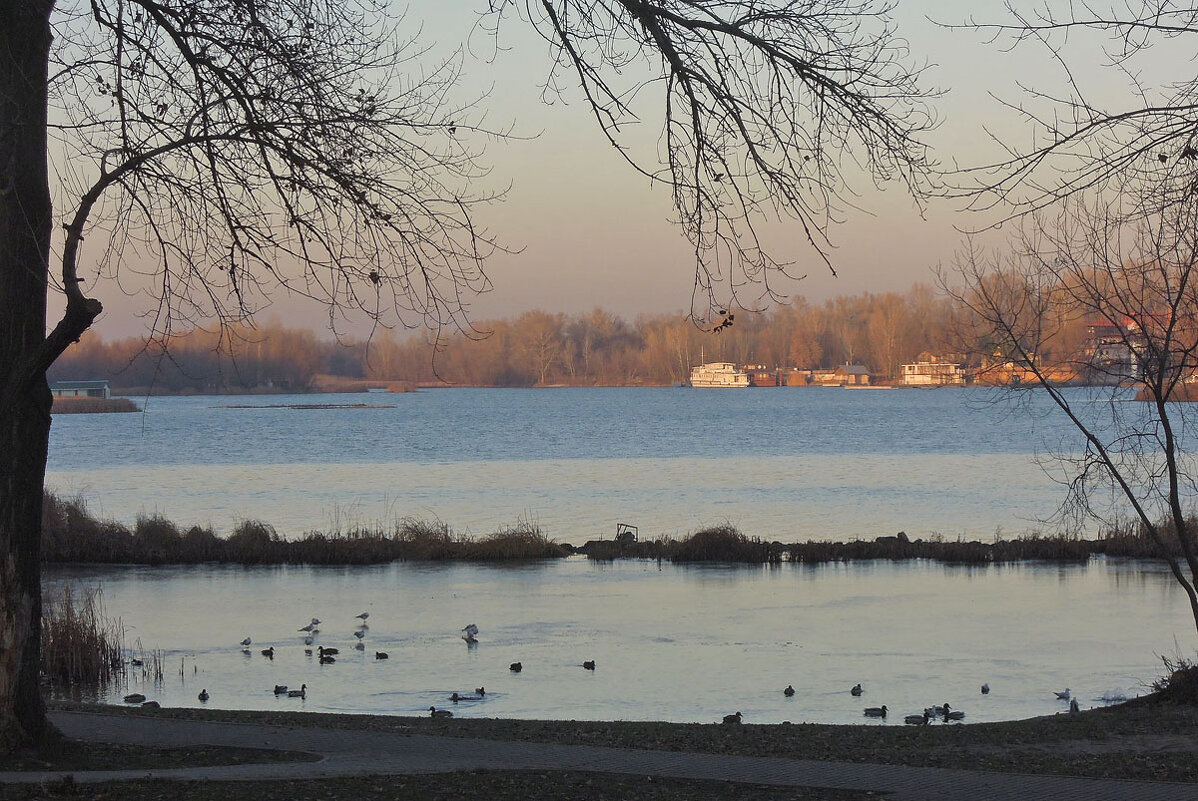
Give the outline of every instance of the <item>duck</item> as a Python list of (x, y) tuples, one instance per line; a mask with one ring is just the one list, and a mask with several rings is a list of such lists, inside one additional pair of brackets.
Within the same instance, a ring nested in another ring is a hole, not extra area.
[(943, 716), (949, 712), (951, 708), (949, 704), (946, 702), (942, 705), (935, 705), (924, 710), (932, 716), (938, 717)]
[(1059, 692), (1054, 690), (1054, 694), (1058, 700), (1062, 700), (1067, 701), (1071, 700), (1071, 691), (1068, 687), (1063, 691)]
[(858, 682), (850, 691), (851, 695), (855, 697), (861, 696), (864, 693), (862, 685)]
[(132, 693), (124, 696), (123, 701), (129, 704), (142, 704), (146, 699), (145, 695), (138, 693)]
[(990, 693), (990, 687), (988, 683), (983, 683), (980, 688), (981, 694), (985, 695)]
[(864, 709), (864, 715), (870, 717), (876, 717), (885, 718), (888, 713), (888, 708), (885, 704), (879, 707), (869, 707)]
[(288, 693), (288, 687), (285, 685), (275, 685), (273, 692), (276, 695), (280, 695)]
[(206, 688), (201, 690), (197, 697), (199, 701), (203, 702), (207, 702), (209, 700), (210, 696)]
[(156, 709), (160, 708), (160, 702), (153, 700), (148, 700), (141, 703), (141, 707), (144, 708)]
[(926, 710), (922, 714), (905, 716), (904, 723), (908, 725), (927, 725), (931, 717)]
[(589, 660), (582, 663), (582, 667), (587, 670), (594, 671), (596, 668), (596, 662), (593, 660)]
[(480, 697), (485, 697), (486, 692), (484, 687), (479, 687), (475, 689), (475, 693)]
[(384, 660), (389, 658), (389, 654), (385, 652), (375, 652), (375, 660)]
[(318, 646), (318, 651), (320, 656), (328, 655), (333, 656), (339, 654), (339, 649), (334, 647), (325, 648), (327, 647)]
[(453, 713), (448, 710), (439, 710), (434, 707), (436, 706), (430, 706), (429, 709), (430, 713), (430, 717), (443, 719), (444, 718), (449, 718), (453, 717)]
[(271, 659), (273, 659), (274, 655), (274, 650), (273, 646), (262, 650), (261, 653), (262, 655)]
[(287, 691), (287, 696), (292, 698), (297, 697), (302, 699), (306, 699), (306, 684), (302, 684), (300, 689), (296, 690), (295, 689), (291, 689)]
[(136, 658), (131, 658), (129, 664), (133, 667), (140, 667), (144, 666), (143, 660), (135, 657)]
[(736, 713), (724, 716), (722, 722), (723, 724), (732, 725), (742, 724), (742, 713), (738, 710)]
[(473, 644), (477, 642), (477, 635), (479, 630), (476, 624), (471, 623), (462, 629), (462, 639), (466, 641), (467, 644)]
[(783, 691), (784, 696), (791, 697), (795, 695), (795, 691), (792, 685), (788, 685)]
[(964, 719), (965, 713), (959, 710), (950, 710), (945, 712), (944, 717), (945, 722), (952, 721), (959, 721)]
[(520, 672), (522, 669), (522, 662), (514, 662), (509, 665), (509, 670), (513, 672)]

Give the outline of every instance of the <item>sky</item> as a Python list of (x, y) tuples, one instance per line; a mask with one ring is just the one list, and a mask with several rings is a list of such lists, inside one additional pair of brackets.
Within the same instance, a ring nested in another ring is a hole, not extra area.
[[(549, 67), (546, 45), (516, 20), (509, 20), (500, 36), (500, 49), (474, 27), (477, 18), (469, 3), (410, 0), (405, 21), (437, 55), (461, 49), (465, 78), (460, 97), (486, 92), (489, 123), (497, 127), (513, 126), (516, 138), (488, 144), (486, 153), (496, 185), (511, 185), (505, 201), (480, 213), (481, 222), (518, 253), (496, 255), (487, 266), (494, 290), (470, 301), (470, 315), (475, 320), (512, 316), (529, 309), (578, 314), (599, 306), (629, 319), (641, 313), (680, 313), (690, 306), (694, 267), (688, 242), (670, 223), (669, 194), (629, 169), (606, 142), (576, 91), (547, 104), (540, 88)], [(1060, 86), (1060, 71), (1040, 52), (1026, 48), (1015, 56), (986, 43), (987, 34), (973, 30), (951, 30), (936, 24), (1002, 18), (999, 4), (984, 1), (903, 0), (896, 12), (897, 29), (910, 45), (912, 63), (927, 66), (924, 87), (944, 93), (931, 101), (942, 123), (925, 137), (941, 166), (977, 164), (997, 155), (988, 130), (1002, 137), (1030, 137), (994, 97), (1019, 97), (1020, 83), (1048, 91)], [(915, 282), (933, 283), (936, 265), (948, 265), (962, 242), (962, 229), (984, 228), (988, 218), (962, 210), (962, 201), (932, 200), (921, 207), (899, 186), (875, 190), (866, 178), (855, 183), (861, 209), (846, 211), (846, 221), (830, 231), (836, 277), (815, 256), (794, 226), (777, 228), (781, 254), (804, 279), (779, 288), (817, 302), (835, 295), (907, 290)], [(96, 328), (105, 338), (144, 334), (146, 298), (124, 295), (111, 282), (88, 288), (106, 305)], [(268, 314), (289, 324), (324, 329), (329, 323), (324, 308), (275, 292)]]

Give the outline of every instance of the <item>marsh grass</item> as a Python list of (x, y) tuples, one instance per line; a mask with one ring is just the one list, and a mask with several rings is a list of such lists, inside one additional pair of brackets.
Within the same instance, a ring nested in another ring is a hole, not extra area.
[(67, 584), (43, 600), (42, 629), (42, 664), (44, 672), (55, 680), (71, 685), (80, 684), (103, 685), (124, 676), (125, 650), (121, 620), (106, 617), (100, 588), (79, 589)]
[(675, 562), (725, 562), (762, 563), (776, 560), (771, 558), (772, 544), (756, 538), (750, 538), (729, 523), (698, 531), (682, 540), (670, 543), (666, 548), (666, 557)]

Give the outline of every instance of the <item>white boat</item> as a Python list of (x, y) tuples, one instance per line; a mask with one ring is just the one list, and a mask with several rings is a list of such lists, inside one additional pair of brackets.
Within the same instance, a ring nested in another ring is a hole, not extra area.
[(719, 362), (700, 365), (691, 368), (690, 387), (749, 387), (750, 385), (748, 373), (738, 369), (734, 363)]

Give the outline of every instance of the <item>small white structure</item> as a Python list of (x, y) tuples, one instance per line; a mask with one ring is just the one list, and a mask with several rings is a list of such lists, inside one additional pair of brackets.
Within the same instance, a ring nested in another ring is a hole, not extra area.
[(960, 386), (965, 384), (965, 377), (963, 369), (959, 364), (947, 362), (941, 362), (933, 360), (901, 365), (901, 384), (908, 386)]
[(53, 397), (72, 398), (81, 398), (85, 397), (110, 399), (110, 385), (108, 379), (100, 380), (70, 380), (50, 382), (49, 386)]
[(695, 387), (750, 387), (749, 373), (738, 369), (734, 363), (719, 362), (705, 364), (693, 367), (691, 371), (690, 386)]

